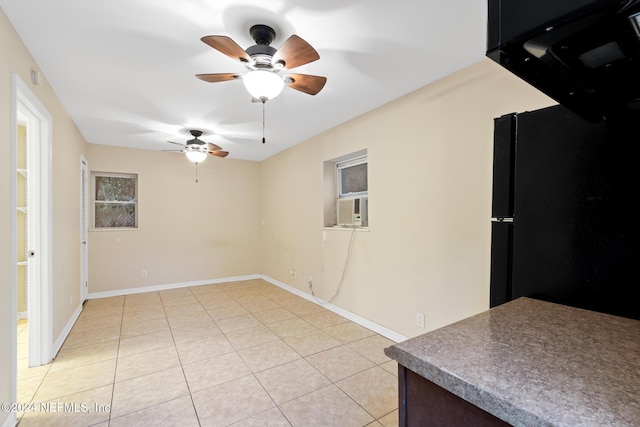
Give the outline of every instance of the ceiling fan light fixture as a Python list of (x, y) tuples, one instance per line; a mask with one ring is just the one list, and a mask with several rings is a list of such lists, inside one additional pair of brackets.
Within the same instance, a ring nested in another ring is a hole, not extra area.
[(248, 92), (254, 97), (264, 102), (265, 101), (273, 99), (279, 95), (283, 89), (285, 84), (283, 79), (281, 77), (270, 71), (264, 70), (253, 70), (244, 75), (243, 80), (245, 86)]
[(198, 164), (206, 160), (208, 153), (199, 149), (190, 149), (185, 153), (187, 158), (192, 162)]

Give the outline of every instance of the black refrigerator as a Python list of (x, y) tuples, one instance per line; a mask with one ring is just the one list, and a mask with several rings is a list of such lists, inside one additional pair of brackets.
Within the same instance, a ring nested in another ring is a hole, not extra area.
[(640, 120), (620, 119), (591, 123), (559, 105), (535, 111), (505, 115), (495, 119), (494, 142), (490, 300), (491, 307), (525, 296), (640, 320), (640, 220), (637, 206), (640, 193)]

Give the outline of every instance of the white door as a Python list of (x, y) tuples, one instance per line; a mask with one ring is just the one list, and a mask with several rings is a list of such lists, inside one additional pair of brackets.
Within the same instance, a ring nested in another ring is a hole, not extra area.
[(86, 301), (88, 294), (88, 205), (89, 201), (88, 197), (88, 164), (84, 156), (81, 156), (81, 240), (80, 244), (81, 256), (81, 303)]

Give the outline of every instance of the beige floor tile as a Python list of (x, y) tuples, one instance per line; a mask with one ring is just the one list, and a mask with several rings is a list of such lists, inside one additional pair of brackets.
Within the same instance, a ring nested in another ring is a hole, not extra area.
[(17, 363), (17, 373), (18, 379), (24, 379), (36, 376), (40, 376), (41, 377), (45, 375), (52, 365), (51, 363), (43, 365), (36, 367), (29, 367), (28, 362), (28, 358), (18, 358)]
[(377, 334), (376, 334), (361, 340), (350, 342), (347, 346), (377, 364), (381, 364), (393, 360), (384, 355), (384, 349), (396, 343), (395, 342)]
[(264, 296), (260, 295), (249, 299), (243, 300), (241, 299), (239, 300), (242, 306), (247, 310), (252, 313), (257, 313), (268, 310), (274, 309), (280, 307), (278, 304)]
[(375, 418), (377, 419), (398, 408), (398, 391), (397, 379), (385, 370), (377, 366), (354, 375), (338, 382), (336, 385), (346, 393)]
[(36, 401), (45, 401), (82, 392), (113, 383), (114, 376), (115, 372), (116, 360), (114, 359), (79, 367), (48, 372), (43, 381), (35, 396)]
[(111, 420), (109, 426), (112, 427), (141, 427), (152, 426), (175, 427), (198, 427), (199, 423), (190, 396), (185, 396), (179, 398), (128, 414)]
[(244, 315), (233, 317), (217, 320), (216, 323), (223, 333), (227, 333), (237, 331), (243, 329), (255, 327), (262, 324), (253, 316), (248, 314)]
[(274, 403), (259, 383), (253, 376), (249, 375), (242, 378), (202, 390), (192, 394), (197, 413), (202, 426), (225, 426), (245, 419), (274, 407)]
[(379, 365), (382, 368), (389, 372), (396, 377), (397, 377), (398, 373), (398, 365), (396, 361), (392, 360), (389, 361)]
[(341, 316), (328, 310), (324, 310), (318, 312), (303, 316), (302, 318), (315, 326), (320, 329), (339, 324), (347, 322), (349, 320)]
[(18, 360), (23, 359), (28, 360), (28, 342), (19, 342), (21, 343), (17, 343), (17, 356)]
[(375, 420), (343, 392), (334, 385), (330, 385), (321, 389), (280, 405), (280, 407), (285, 416), (289, 419), (294, 427), (339, 427), (362, 426)]
[(279, 339), (273, 332), (263, 325), (227, 333), (226, 337), (236, 350), (240, 350)]
[(122, 324), (126, 325), (129, 323), (136, 323), (149, 320), (166, 318), (166, 314), (164, 308), (160, 305), (158, 306), (144, 306), (137, 310), (132, 310), (128, 311), (126, 307), (122, 318)]
[(149, 293), (143, 293), (131, 295), (127, 295), (125, 299), (124, 313), (129, 313), (144, 310), (158, 309), (163, 307), (161, 298), (157, 292), (153, 292)]
[(342, 323), (321, 329), (325, 332), (336, 339), (344, 343), (348, 343), (362, 339), (375, 334), (376, 333), (353, 322), (349, 321), (350, 322)]
[(274, 333), (283, 338), (310, 332), (316, 329), (313, 325), (300, 318), (294, 318), (266, 324)]
[(114, 418), (134, 412), (184, 396), (188, 395), (189, 391), (181, 367), (176, 367), (120, 382), (115, 383), (113, 395), (112, 416)]
[(130, 355), (164, 347), (173, 346), (174, 342), (170, 331), (161, 331), (148, 334), (131, 337), (120, 340), (119, 353), (119, 357)]
[(169, 325), (166, 318), (159, 318), (157, 319), (144, 320), (139, 322), (133, 322), (122, 325), (121, 330), (121, 338), (129, 338), (134, 336), (143, 335), (150, 333), (164, 331), (169, 331)]
[(255, 317), (264, 323), (270, 323), (291, 319), (298, 317), (294, 313), (284, 308), (279, 307), (271, 309), (254, 313), (253, 313)]
[(28, 377), (24, 377), (18, 376), (17, 383), (17, 402), (22, 403), (28, 403), (32, 402), (34, 397), (42, 382), (47, 372), (42, 372), (37, 375), (32, 375)]
[(373, 422), (366, 425), (365, 427), (385, 427), (377, 420)]
[(291, 427), (291, 425), (286, 418), (278, 408), (275, 407), (265, 411), (254, 415), (230, 426), (234, 427)]
[(66, 339), (63, 345), (62, 349), (68, 349), (80, 347), (104, 342), (116, 340), (120, 338), (120, 326), (110, 326), (112, 327), (101, 328), (83, 332), (76, 332), (72, 330)]
[(122, 321), (122, 317), (121, 313), (116, 315), (97, 318), (87, 318), (89, 319), (79, 318), (78, 320), (74, 325), (72, 329), (73, 332), (86, 332), (109, 327), (120, 327)]
[(184, 305), (188, 305), (199, 304), (199, 302), (195, 296), (189, 292), (189, 295), (173, 295), (163, 296), (161, 293), (162, 304), (163, 302), (164, 307), (172, 307)]
[(156, 290), (152, 292), (148, 292), (133, 294), (129, 294), (125, 296), (125, 305), (135, 305), (142, 304), (142, 305), (150, 303), (160, 302), (160, 294)]
[(239, 355), (247, 365), (254, 373), (280, 365), (300, 358), (300, 355), (293, 350), (285, 343), (281, 340), (277, 340), (238, 351)]
[(156, 349), (144, 352), (133, 354), (129, 356), (122, 356), (118, 358), (115, 380), (118, 382), (130, 379), (171, 368), (180, 366), (180, 360), (177, 352), (174, 347), (163, 347), (165, 348)]
[(198, 303), (192, 304), (174, 305), (163, 307), (168, 319), (187, 316), (191, 314), (201, 314), (207, 311)]
[(297, 296), (293, 294), (286, 295), (280, 296), (276, 299), (273, 300), (281, 306), (288, 308), (295, 306), (298, 306), (303, 303), (308, 302), (307, 300), (301, 297)]
[(113, 316), (122, 315), (123, 311), (123, 306), (106, 306), (102, 307), (98, 307), (94, 308), (85, 307), (82, 312), (78, 320), (83, 321), (99, 318)]
[(189, 287), (188, 289), (196, 296), (198, 296), (213, 293), (219, 293), (223, 292), (219, 287), (217, 284), (208, 284), (206, 285), (202, 285)]
[(234, 351), (233, 347), (229, 342), (224, 335), (217, 335), (206, 339), (182, 342), (176, 344), (181, 363), (186, 364), (205, 359), (208, 359), (216, 356)]
[(26, 412), (20, 422), (20, 427), (30, 426), (41, 427), (68, 427), (77, 427), (92, 426), (109, 420), (109, 406), (111, 402), (112, 390), (112, 386), (108, 385), (72, 395), (57, 398), (53, 401), (41, 402), (35, 408), (35, 412)]
[(335, 382), (341, 380), (357, 373), (361, 372), (374, 366), (373, 362), (365, 358), (349, 348), (345, 346), (342, 346), (324, 351), (307, 357), (306, 360), (310, 363), (330, 379)]
[(236, 352), (232, 352), (204, 360), (182, 365), (191, 393), (201, 390), (243, 377), (252, 373)]
[(320, 312), (327, 310), (318, 304), (309, 301), (303, 300), (304, 301), (299, 301), (293, 304), (286, 305), (286, 308), (290, 311), (299, 316), (304, 316)]
[(190, 287), (182, 287), (178, 288), (163, 290), (159, 291), (160, 298), (163, 300), (168, 299), (179, 298), (184, 297), (193, 296), (193, 294), (189, 288)]
[(198, 299), (201, 305), (207, 310), (209, 310), (220, 307), (237, 304), (237, 301), (223, 292), (221, 293), (211, 294), (207, 294), (199, 295)]
[(65, 346), (61, 349), (55, 359), (50, 365), (50, 372), (54, 372), (61, 369), (67, 369), (92, 364), (97, 362), (115, 359), (118, 353), (119, 340), (112, 340), (104, 342), (80, 347), (73, 347), (69, 348)]
[(219, 307), (215, 307), (211, 309), (207, 310), (212, 319), (216, 321), (227, 318), (239, 316), (244, 315), (248, 315), (249, 313), (246, 309), (242, 307), (239, 303), (235, 302), (235, 303)]
[(172, 328), (171, 331), (176, 344), (201, 339), (207, 339), (222, 333), (218, 327), (213, 322), (211, 323), (197, 325), (197, 327), (190, 325), (178, 328)]
[(300, 359), (257, 373), (256, 376), (265, 389), (273, 399), (276, 404), (280, 404), (321, 388), (322, 388), (332, 383), (316, 369), (303, 359)]
[(110, 297), (91, 299), (86, 301), (84, 305), (84, 309), (89, 308), (91, 309), (101, 307), (111, 307), (124, 306), (125, 296), (113, 296), (115, 297)]
[(201, 325), (213, 324), (213, 321), (209, 315), (206, 311), (201, 311), (203, 312), (187, 313), (178, 315), (168, 316), (168, 320), (171, 328), (181, 328), (189, 326), (199, 327)]
[(286, 337), (282, 339), (303, 357), (336, 347), (343, 345), (343, 344), (320, 330), (311, 330), (311, 331), (297, 335)]
[(399, 425), (399, 413), (397, 409), (396, 410), (384, 416), (379, 419), (380, 424), (385, 427), (398, 427)]

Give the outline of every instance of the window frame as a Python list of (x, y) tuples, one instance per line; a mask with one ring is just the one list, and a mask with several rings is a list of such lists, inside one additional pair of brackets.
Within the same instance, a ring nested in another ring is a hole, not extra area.
[[(130, 173), (102, 172), (95, 171), (91, 171), (91, 212), (92, 216), (91, 221), (92, 230), (108, 231), (127, 230), (137, 230), (139, 227), (138, 219), (139, 209), (138, 178), (138, 174)], [(96, 178), (100, 178), (103, 177), (134, 179), (134, 188), (135, 193), (133, 201), (116, 201), (118, 200), (107, 201), (97, 200)], [(134, 213), (134, 226), (96, 226), (96, 207), (100, 205), (133, 205)]]

